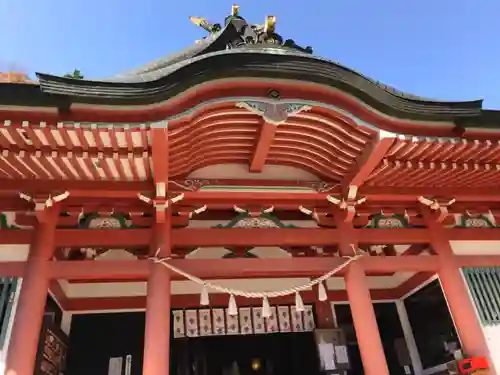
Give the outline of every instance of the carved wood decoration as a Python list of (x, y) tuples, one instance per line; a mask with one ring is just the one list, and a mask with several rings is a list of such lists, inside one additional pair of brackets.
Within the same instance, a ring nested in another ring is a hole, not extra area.
[(67, 337), (59, 328), (52, 324), (45, 324), (42, 330), (40, 343), (35, 370), (35, 375), (59, 375), (64, 372), (66, 362), (67, 346)]
[(315, 321), (312, 306), (307, 305), (304, 312), (297, 312), (294, 306), (271, 306), (272, 315), (268, 318), (262, 318), (261, 307), (243, 307), (239, 308), (237, 316), (231, 316), (227, 313), (227, 309), (220, 308), (206, 309), (173, 310), (173, 322), (174, 338), (211, 336), (214, 335), (239, 335), (272, 333), (309, 332), (315, 330)]

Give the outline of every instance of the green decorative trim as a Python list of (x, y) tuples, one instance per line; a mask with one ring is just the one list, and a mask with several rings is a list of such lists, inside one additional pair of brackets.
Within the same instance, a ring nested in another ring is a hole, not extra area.
[(5, 214), (1, 213), (0, 214), (0, 229), (10, 229), (7, 223), (6, 217)]
[(394, 214), (390, 216), (379, 214), (375, 214), (372, 218), (366, 228), (410, 228), (412, 227), (405, 216), (397, 214)]
[[(226, 224), (218, 224), (212, 228), (221, 228), (228, 229), (232, 228), (237, 227), (239, 222), (246, 220), (257, 220), (261, 219), (270, 221), (278, 228), (298, 228), (297, 226), (291, 225), (286, 225), (281, 222), (278, 218), (273, 215), (266, 213), (261, 213), (261, 215), (257, 217), (253, 217), (248, 213), (241, 213), (234, 218)], [(255, 247), (249, 247), (244, 249), (245, 253), (247, 253)], [(234, 253), (234, 248), (228, 247), (224, 248)], [(245, 228), (243, 225), (241, 228)]]
[(463, 268), (463, 274), (480, 319), (483, 325), (500, 325), (500, 267), (484, 267), (480, 268)]
[(291, 225), (286, 225), (281, 222), (278, 218), (272, 215), (265, 213), (261, 213), (261, 215), (257, 217), (253, 217), (248, 213), (241, 213), (226, 224), (219, 224), (214, 226), (213, 228), (234, 228), (239, 223), (244, 220), (249, 219), (247, 220), (256, 219), (261, 219), (268, 220), (275, 224), (279, 228), (298, 228), (297, 226)]
[[(496, 227), (489, 218), (485, 215), (481, 215), (473, 216), (465, 214), (460, 217), (460, 222), (457, 226), (457, 227), (464, 228), (496, 228)], [(474, 222), (475, 220), (475, 225), (469, 222), (473, 220)]]
[(7, 221), (7, 217), (3, 212), (1, 213), (0, 214), (0, 229), (20, 230), (22, 229), (22, 228), (15, 225), (9, 225)]
[[(97, 213), (91, 213), (86, 215), (80, 220), (80, 221), (78, 225), (80, 229), (81, 228), (86, 229), (90, 229), (89, 227), (92, 221), (98, 219), (105, 218), (103, 217)], [(135, 227), (131, 225), (130, 226), (127, 224), (125, 215), (121, 214), (113, 214), (108, 217), (110, 218), (118, 220), (120, 227), (120, 229), (129, 229)]]

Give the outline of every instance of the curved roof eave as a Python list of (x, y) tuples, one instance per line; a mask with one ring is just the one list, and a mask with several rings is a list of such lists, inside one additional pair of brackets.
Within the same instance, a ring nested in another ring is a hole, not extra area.
[(241, 77), (294, 79), (293, 80), (319, 83), (346, 91), (380, 111), (400, 117), (421, 119), (446, 120), (463, 117), (474, 117), (480, 115), (482, 108), (482, 100), (455, 102), (439, 101), (407, 94), (375, 81), (332, 61), (285, 48), (254, 46), (206, 53), (170, 64), (154, 70), (147, 69), (140, 73), (125, 75), (120, 80), (106, 81), (79, 80), (37, 73), (42, 91), (48, 94), (70, 97), (73, 102), (114, 105), (144, 105), (166, 100), (198, 84), (218, 79)]

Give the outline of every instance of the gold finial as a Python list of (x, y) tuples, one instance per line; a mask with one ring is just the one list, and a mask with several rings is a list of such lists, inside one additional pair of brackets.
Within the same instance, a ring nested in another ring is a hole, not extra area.
[(264, 32), (269, 33), (274, 33), (275, 29), (276, 21), (276, 16), (267, 15), (266, 18), (264, 30)]
[(208, 23), (206, 20), (206, 19), (198, 17), (190, 16), (189, 18), (191, 22), (195, 24), (196, 26), (203, 27), (208, 25)]
[(240, 6), (235, 4), (233, 4), (232, 7), (231, 15), (234, 16), (238, 16), (239, 10), (240, 10)]

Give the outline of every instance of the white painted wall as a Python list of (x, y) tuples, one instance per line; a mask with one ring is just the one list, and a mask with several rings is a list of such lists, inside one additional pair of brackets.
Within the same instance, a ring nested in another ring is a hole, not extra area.
[[(500, 255), (500, 241), (451, 241), (451, 244), (454, 254), (461, 255)], [(482, 326), (483, 333), (485, 337), (492, 361), (497, 374), (500, 374), (500, 326)], [(469, 293), (469, 297), (474, 306), (473, 300)]]
[(487, 343), (496, 373), (499, 374), (500, 372), (500, 324), (495, 326), (483, 326), (482, 328), (486, 338)]

